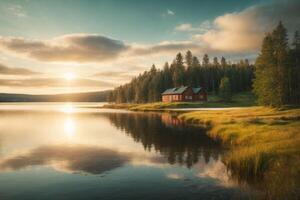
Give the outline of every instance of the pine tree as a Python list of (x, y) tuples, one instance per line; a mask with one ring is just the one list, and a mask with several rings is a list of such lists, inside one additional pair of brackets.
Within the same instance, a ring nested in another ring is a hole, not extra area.
[(180, 86), (184, 85), (184, 73), (185, 71), (183, 63), (183, 58), (181, 53), (178, 53), (175, 59), (174, 66), (175, 64), (175, 69), (173, 73), (173, 82), (176, 87), (180, 87)]
[(193, 56), (191, 51), (189, 50), (186, 52), (185, 59), (187, 67), (187, 68), (192, 67), (193, 60)]
[(203, 57), (202, 64), (205, 68), (206, 67), (209, 65), (209, 58), (207, 54), (206, 53)]
[(275, 74), (274, 74), (277, 81), (274, 86), (274, 88), (277, 94), (274, 96), (278, 98), (278, 101), (277, 103), (279, 106), (287, 102), (288, 99), (286, 97), (290, 96), (289, 82), (290, 76), (290, 72), (288, 61), (288, 45), (287, 32), (281, 21), (280, 21), (276, 28), (275, 29), (272, 33), (272, 37), (274, 46), (274, 52), (276, 64), (276, 69), (277, 73)]
[(219, 66), (218, 58), (216, 57), (214, 57), (213, 60), (213, 65), (217, 67)]
[(227, 101), (225, 102), (231, 101), (232, 96), (231, 87), (230, 81), (228, 77), (223, 77), (221, 80), (219, 88), (219, 94), (223, 101)]
[(222, 56), (221, 61), (221, 65), (223, 68), (226, 67), (227, 63), (225, 58)]
[(261, 52), (257, 59), (256, 58), (255, 69), (255, 78), (253, 86), (254, 93), (255, 93), (258, 99), (258, 103), (264, 105), (275, 105), (279, 103), (277, 102), (273, 102), (278, 100), (274, 98), (274, 82), (276, 82), (276, 79), (274, 79), (275, 73), (276, 75), (275, 66), (276, 66), (275, 59), (273, 52), (274, 52), (273, 42), (271, 34), (269, 34), (264, 38), (263, 42)]
[(290, 50), (291, 68), (291, 84), (292, 92), (291, 99), (291, 103), (300, 104), (300, 35), (298, 31), (296, 31), (294, 35), (293, 41), (292, 44), (292, 49)]

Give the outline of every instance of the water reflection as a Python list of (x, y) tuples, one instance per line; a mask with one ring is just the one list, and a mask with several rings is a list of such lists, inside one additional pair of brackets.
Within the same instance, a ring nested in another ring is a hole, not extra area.
[(176, 121), (176, 125), (172, 124), (175, 118), (170, 117), (171, 121), (166, 119), (166, 115), (161, 115), (154, 113), (143, 114), (143, 113), (110, 113), (105, 115), (110, 119), (111, 123), (119, 129), (124, 131), (128, 135), (136, 142), (142, 143), (145, 150), (158, 152), (162, 155), (165, 156), (170, 164), (184, 164), (189, 167), (198, 162), (200, 157), (203, 157), (208, 164), (210, 158), (218, 160), (221, 150), (220, 146), (206, 135), (204, 131), (198, 128), (187, 126), (180, 122), (181, 123), (181, 127), (176, 126), (180, 121)]
[(67, 138), (72, 138), (74, 136), (75, 130), (75, 121), (70, 117), (68, 117), (64, 122), (64, 130), (65, 134), (69, 137)]
[(124, 154), (110, 149), (106, 149), (97, 147), (81, 146), (76, 146), (57, 145), (53, 146), (45, 146), (34, 149), (29, 152), (19, 154), (2, 159), (0, 163), (0, 170), (18, 170), (33, 166), (42, 165), (50, 165), (59, 170), (73, 172), (81, 172), (93, 174), (99, 174), (113, 169), (121, 166), (129, 160), (129, 155)]
[(75, 105), (74, 105), (71, 103), (68, 103), (64, 104), (61, 106), (60, 111), (64, 112), (65, 113), (69, 113), (70, 114), (75, 112)]
[[(87, 195), (98, 192), (102, 195), (106, 192), (106, 199), (110, 199), (114, 189), (129, 186), (133, 183), (135, 188), (141, 187), (140, 191), (152, 198), (157, 197), (154, 190), (148, 188), (159, 187), (155, 190), (160, 194), (164, 194), (168, 197), (173, 195), (174, 199), (178, 198), (178, 194), (182, 194), (182, 198), (198, 199), (199, 195), (204, 197), (213, 196), (219, 191), (223, 199), (229, 199), (232, 195), (232, 191), (238, 188), (236, 184), (230, 180), (226, 165), (222, 162), (223, 150), (220, 145), (209, 138), (204, 131), (198, 128), (188, 126), (170, 114), (126, 112), (119, 112), (108, 110), (89, 110), (85, 108), (83, 112), (72, 104), (63, 104), (49, 112), (49, 108), (31, 111), (21, 109), (14, 111), (10, 110), (0, 111), (0, 133), (2, 152), (0, 159), (0, 177), (5, 176), (10, 177), (10, 182), (20, 182), (19, 174), (34, 173), (39, 177), (46, 176), (50, 172), (40, 171), (36, 169), (52, 169), (51, 173), (59, 173), (63, 183), (70, 186), (77, 185), (74, 190), (85, 186), (81, 182), (83, 175), (92, 174), (85, 184), (91, 184), (92, 177), (101, 177), (105, 175), (105, 184), (97, 185), (99, 181), (88, 186), (95, 189), (83, 193)], [(41, 193), (36, 187), (45, 182), (45, 188), (49, 187), (48, 181), (52, 176), (48, 176), (46, 180), (40, 182), (31, 188)], [(3, 187), (5, 183), (0, 181), (0, 193), (8, 193)], [(132, 187), (120, 191), (120, 196), (124, 197)], [(73, 177), (72, 182), (67, 182), (69, 177)], [(53, 177), (53, 183), (57, 184), (57, 180)], [(27, 188), (26, 183), (19, 188)], [(11, 186), (13, 195), (15, 186)], [(9, 124), (19, 124), (13, 127)], [(31, 181), (31, 177), (27, 179)]]

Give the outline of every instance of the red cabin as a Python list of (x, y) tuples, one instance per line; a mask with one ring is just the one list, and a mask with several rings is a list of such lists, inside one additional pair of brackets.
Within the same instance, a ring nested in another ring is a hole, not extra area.
[(162, 93), (162, 101), (165, 102), (184, 102), (203, 101), (207, 101), (207, 94), (204, 90), (204, 89), (200, 87), (194, 88), (186, 86), (182, 87), (180, 87), (167, 89), (167, 90)]

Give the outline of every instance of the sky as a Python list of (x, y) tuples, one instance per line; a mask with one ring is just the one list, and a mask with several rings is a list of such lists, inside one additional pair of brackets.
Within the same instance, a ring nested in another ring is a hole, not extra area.
[(25, 0), (0, 0), (0, 93), (52, 94), (57, 93), (99, 91), (113, 88), (121, 84), (128, 82), (131, 78), (148, 69), (154, 64), (160, 69), (166, 61), (171, 62), (179, 51), (183, 53), (190, 49), (200, 60), (206, 52), (211, 58), (224, 56), (233, 62), (246, 58), (254, 62), (260, 48), (261, 42), (266, 32), (271, 31), (281, 19), (291, 35), (296, 30), (300, 30), (300, 0), (294, 0), (188, 0), (150, 0)]

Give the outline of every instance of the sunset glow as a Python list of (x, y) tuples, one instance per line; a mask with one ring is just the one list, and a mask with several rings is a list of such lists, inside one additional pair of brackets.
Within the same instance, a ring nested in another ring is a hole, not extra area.
[(71, 81), (75, 79), (76, 77), (77, 76), (73, 73), (69, 72), (69, 73), (64, 74), (64, 79), (68, 81)]
[[(211, 62), (214, 56), (220, 59), (223, 55), (228, 61), (234, 63), (246, 58), (253, 64), (258, 53), (264, 35), (272, 29), (279, 20), (283, 21), (287, 29), (293, 32), (297, 29), (299, 20), (298, 15), (299, 1), (251, 0), (240, 1), (234, 0), (216, 2), (212, 1), (169, 1), (158, 2), (144, 1), (135, 5), (128, 1), (110, 1), (106, 0), (92, 1), (78, 0), (70, 4), (69, 1), (3, 0), (0, 4), (1, 11), (0, 30), (0, 91), (6, 93), (39, 94), (49, 94), (75, 92), (80, 92), (109, 90), (128, 82), (135, 76), (150, 68), (153, 63), (159, 70), (164, 67), (165, 62), (171, 63), (178, 52), (184, 53), (189, 50), (202, 61), (202, 57), (206, 52), (210, 57)], [(69, 10), (73, 10), (72, 15), (66, 16)], [(115, 8), (123, 8), (122, 13)]]
[(64, 130), (65, 134), (69, 137), (73, 137), (74, 136), (75, 128), (75, 123), (73, 119), (71, 118), (67, 118), (64, 123)]

